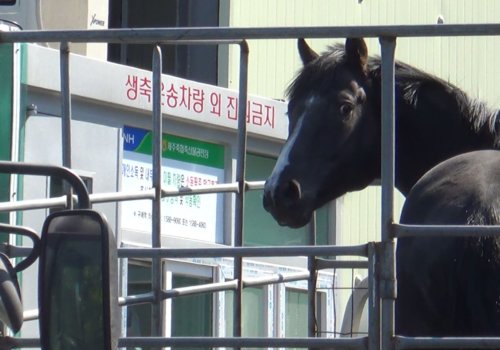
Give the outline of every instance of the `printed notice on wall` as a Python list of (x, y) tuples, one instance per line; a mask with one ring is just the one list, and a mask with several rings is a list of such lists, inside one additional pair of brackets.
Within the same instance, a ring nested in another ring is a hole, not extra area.
[[(189, 187), (216, 184), (224, 181), (224, 146), (167, 134), (163, 134), (162, 145), (162, 189), (177, 189), (181, 187)], [(222, 242), (222, 194), (197, 194), (163, 198), (161, 208), (162, 234), (211, 242)], [(122, 184), (122, 191), (140, 191), (152, 188), (152, 132), (146, 130), (124, 126), (123, 131), (124, 148), (121, 174)], [(146, 200), (121, 202), (121, 228), (134, 231), (151, 232), (152, 222), (152, 200)]]

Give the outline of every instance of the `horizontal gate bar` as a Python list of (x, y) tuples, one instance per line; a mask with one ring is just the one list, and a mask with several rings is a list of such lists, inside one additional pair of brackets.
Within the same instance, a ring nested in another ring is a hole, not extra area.
[(368, 261), (358, 261), (336, 260), (331, 260), (319, 258), (317, 258), (316, 261), (317, 265), (316, 266), (317, 270), (326, 269), (344, 268), (348, 268), (367, 269), (368, 267)]
[[(223, 282), (209, 283), (201, 285), (192, 286), (162, 290), (161, 295), (162, 299), (167, 299), (182, 296), (193, 295), (203, 293), (216, 292), (228, 290), (233, 290), (237, 289), (237, 280), (233, 280)], [(309, 272), (302, 272), (286, 274), (280, 274), (256, 278), (243, 279), (243, 287), (250, 287), (296, 281), (307, 279), (309, 276)], [(119, 305), (123, 306), (126, 305), (149, 303), (154, 300), (154, 296), (152, 292), (142, 294), (127, 296), (119, 298)]]
[(442, 338), (434, 337), (411, 337), (395, 336), (395, 349), (399, 350), (411, 348), (414, 349), (434, 348), (447, 349), (453, 348), (482, 349), (496, 349), (500, 348), (500, 337), (466, 337), (462, 338), (456, 337), (446, 337)]
[(500, 235), (500, 225), (494, 225), (490, 226), (484, 225), (413, 225), (393, 224), (393, 228), (396, 238), (417, 236), (421, 237), (438, 236), (442, 237), (463, 236), (487, 236)]
[[(215, 292), (227, 290), (236, 290), (238, 287), (238, 280), (231, 280), (231, 281), (212, 283), (201, 285), (170, 289), (162, 292), (162, 299), (171, 298), (209, 292)], [(282, 274), (265, 277), (247, 279), (243, 279), (243, 288), (247, 287), (251, 287), (295, 281), (307, 279), (309, 276), (309, 272), (298, 272), (300, 273), (288, 274)]]
[(244, 27), (205, 27), (183, 28), (163, 28), (159, 29), (149, 28), (93, 30), (60, 30), (38, 31), (33, 30), (6, 32), (0, 32), (0, 43), (29, 42), (96, 42), (119, 43), (140, 43), (195, 44), (238, 43), (242, 39), (294, 39), (298, 37), (319, 38), (374, 37), (416, 37), (439, 36), (487, 36), (500, 34), (500, 24), (492, 23), (488, 24), (445, 24), (423, 25), (391, 25), (369, 26), (335, 26), (307, 27), (262, 27), (258, 28)]
[(41, 176), (52, 176), (67, 181), (72, 187), (77, 194), (80, 201), (79, 208), (85, 209), (90, 207), (89, 195), (86, 187), (81, 178), (72, 170), (64, 167), (42, 164), (28, 163), (20, 162), (0, 161), (0, 173), (11, 174), (19, 174)]
[[(18, 201), (4, 202), (0, 203), (0, 212), (8, 212), (24, 210), (45, 209), (50, 208), (61, 207), (65, 207), (67, 204), (67, 196), (60, 196), (51, 198), (43, 199), (24, 200)], [(76, 196), (73, 196), (74, 202), (76, 202)]]
[(209, 257), (267, 257), (271, 256), (275, 257), (298, 256), (367, 256), (367, 244), (362, 245), (346, 246), (285, 246), (253, 247), (235, 247), (205, 248), (198, 250), (194, 250), (191, 248), (118, 248), (118, 258), (151, 258), (155, 257), (170, 258)]
[[(5, 202), (0, 203), (0, 212), (5, 212), (21, 210), (42, 209), (56, 207), (65, 207), (67, 203), (67, 196), (59, 196), (61, 197)], [(239, 191), (238, 182), (228, 183), (202, 186), (184, 187), (177, 189), (162, 189), (162, 197), (168, 197), (199, 194), (226, 193), (236, 193)], [(90, 204), (136, 200), (153, 200), (155, 197), (155, 192), (153, 188), (145, 191), (137, 191), (117, 192), (90, 194)], [(246, 181), (244, 187), (247, 191), (263, 189), (265, 181)], [(75, 204), (77, 201), (77, 196), (73, 196)]]
[[(132, 337), (130, 338), (121, 338), (118, 345), (123, 347), (142, 346), (155, 346), (200, 347), (204, 346), (209, 347), (258, 347), (262, 348), (269, 347), (311, 347), (324, 348), (337, 346), (347, 349), (366, 349), (367, 338), (363, 337), (351, 339), (339, 338), (334, 339), (328, 338), (238, 338), (188, 337), (159, 338), (137, 337)], [(396, 349), (399, 350), (410, 348), (420, 349), (431, 348), (456, 348), (481, 349), (491, 349), (500, 347), (500, 338), (427, 338), (423, 337), (409, 338), (396, 336), (395, 341)], [(10, 349), (18, 347), (29, 348), (40, 347), (39, 339), (33, 338), (18, 338), (4, 337), (0, 339), (0, 346), (6, 349)]]
[(336, 347), (346, 349), (367, 349), (367, 338), (363, 337), (350, 339), (342, 338), (251, 338), (247, 337), (235, 338), (194, 337), (149, 338), (143, 337), (131, 337), (129, 338), (123, 338), (119, 340), (119, 346), (126, 347), (157, 346), (156, 347), (203, 347), (207, 348), (224, 347), (240, 348), (238, 347), (257, 348), (267, 348), (271, 347), (278, 348), (334, 348)]
[[(265, 348), (272, 347), (277, 347), (290, 348), (294, 347), (309, 348), (325, 348), (340, 347), (344, 349), (358, 349), (362, 350), (367, 348), (367, 338), (363, 337), (350, 339), (346, 338), (247, 338), (225, 338), (203, 337), (172, 337), (168, 338), (154, 337), (130, 337), (128, 338), (120, 338), (118, 342), (119, 347), (198, 347), (202, 348), (229, 347), (235, 348), (242, 347)], [(23, 348), (36, 348), (40, 346), (40, 340), (36, 338), (25, 338), (3, 337), (0, 340), (0, 348), (4, 349)]]

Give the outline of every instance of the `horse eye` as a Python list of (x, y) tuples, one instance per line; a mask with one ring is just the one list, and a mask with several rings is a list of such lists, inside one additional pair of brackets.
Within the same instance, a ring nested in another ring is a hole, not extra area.
[(342, 116), (349, 116), (353, 109), (353, 105), (351, 104), (345, 103), (340, 106), (340, 112)]

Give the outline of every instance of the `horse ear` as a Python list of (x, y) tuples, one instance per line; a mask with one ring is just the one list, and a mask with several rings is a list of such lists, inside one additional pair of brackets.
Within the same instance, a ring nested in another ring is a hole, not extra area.
[(360, 67), (362, 71), (366, 71), (367, 64), (368, 58), (368, 50), (365, 42), (363, 38), (346, 38), (345, 49), (347, 61), (355, 66)]
[(298, 50), (302, 61), (305, 66), (307, 64), (318, 57), (318, 54), (313, 50), (309, 47), (304, 38), (299, 38), (298, 41)]

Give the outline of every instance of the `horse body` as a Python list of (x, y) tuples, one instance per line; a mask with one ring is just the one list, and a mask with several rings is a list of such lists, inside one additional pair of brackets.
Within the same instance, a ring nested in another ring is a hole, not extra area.
[[(264, 206), (282, 226), (299, 227), (308, 223), (313, 211), (329, 201), (352, 191), (362, 189), (380, 177), (381, 146), (380, 85), (380, 60), (368, 57), (366, 45), (362, 39), (347, 39), (345, 47), (335, 46), (322, 55), (318, 55), (299, 38), (299, 51), (304, 64), (302, 71), (292, 83), (288, 92), (289, 137), (279, 157), (275, 168), (267, 180), (264, 192)], [(435, 165), (458, 154), (476, 150), (497, 148), (499, 144), (499, 113), (481, 102), (473, 100), (455, 86), (398, 61), (395, 72), (396, 122), (396, 187), (406, 196), (420, 177)], [(452, 261), (457, 254), (475, 255), (479, 259), (481, 255), (497, 261), (498, 251), (481, 246), (482, 239), (444, 238), (431, 244), (421, 238), (398, 243), (398, 273), (405, 272), (403, 281), (399, 281), (397, 308), (397, 331), (408, 336), (412, 334), (449, 336), (464, 334), (464, 329), (455, 325), (473, 320), (471, 308), (466, 314), (456, 314), (457, 305), (431, 292), (440, 289), (444, 294), (452, 292), (452, 284), (445, 276), (454, 276), (459, 272), (444, 263), (441, 270), (443, 277), (432, 279), (433, 286), (428, 285), (425, 274), (412, 272), (425, 258), (427, 252), (430, 259), (441, 257)], [(412, 299), (412, 283), (427, 291), (420, 301), (429, 305), (444, 304), (437, 312), (453, 310), (449, 317), (453, 318), (458, 315), (463, 318), (444, 330), (434, 324)], [(427, 213), (434, 221), (441, 217), (442, 223), (454, 224), (452, 207), (460, 204), (450, 200), (445, 210)], [(500, 313), (489, 328), (470, 328), (473, 335), (500, 335)], [(432, 207), (420, 206), (418, 210), (411, 210), (409, 203), (403, 220), (427, 223), (416, 214)], [(467, 271), (474, 275), (471, 281), (498, 269), (497, 265), (482, 271)], [(492, 279), (487, 286), (499, 298), (500, 281)], [(476, 250), (464, 250), (465, 241), (476, 242)], [(466, 217), (459, 209), (456, 213), (457, 219)], [(425, 273), (433, 272), (430, 261)], [(491, 240), (490, 248), (498, 244), (496, 239)], [(408, 200), (417, 206), (418, 199)], [(475, 287), (465, 281), (463, 286)], [(465, 187), (457, 182), (456, 189)], [(476, 191), (474, 183), (469, 191)], [(465, 220), (468, 225), (477, 223)], [(412, 321), (416, 316), (420, 321)]]
[[(397, 256), (398, 299), (396, 305), (396, 329), (398, 333), (413, 336), (421, 335), (432, 336), (485, 336), (500, 335), (500, 239), (496, 237), (481, 237), (473, 236), (460, 238), (454, 237), (407, 237), (398, 239)], [(466, 153), (442, 162), (425, 174), (415, 185), (408, 194), (401, 215), (401, 223), (410, 224), (438, 225), (442, 224), (459, 225), (500, 225), (500, 151), (487, 150)]]

